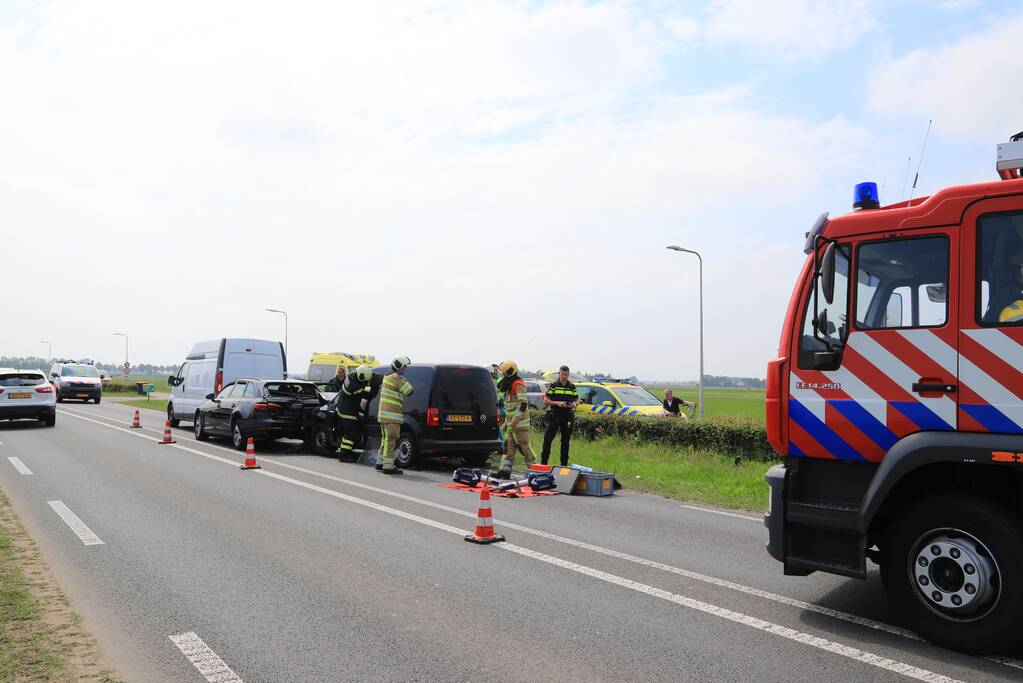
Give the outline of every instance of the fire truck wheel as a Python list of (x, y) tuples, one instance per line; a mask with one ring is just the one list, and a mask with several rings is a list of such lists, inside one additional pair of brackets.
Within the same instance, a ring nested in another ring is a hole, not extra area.
[(965, 495), (947, 495), (916, 501), (896, 515), (884, 538), (882, 549), (881, 577), (897, 612), (904, 615), (910, 627), (938, 645), (970, 653), (995, 653), (1007, 650), (1020, 642), (1023, 631), (1023, 539), (1018, 533), (1022, 519), (1013, 511), (997, 503)]

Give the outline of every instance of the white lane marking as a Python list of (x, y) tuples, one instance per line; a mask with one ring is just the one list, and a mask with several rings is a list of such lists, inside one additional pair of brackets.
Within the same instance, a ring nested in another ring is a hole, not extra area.
[(679, 507), (698, 511), (742, 519), (749, 521), (761, 523), (763, 522), (763, 518), (757, 518), (739, 514), (718, 510), (689, 505), (682, 505)]
[[(500, 543), (498, 547), (556, 566), (574, 571), (626, 588), (776, 635), (799, 643), (923, 681), (934, 683), (954, 683), (955, 679), (920, 668), (763, 620), (644, 584), (509, 543)], [(464, 536), (467, 531), (434, 520), (272, 472), (262, 468), (252, 472), (281, 481), (456, 535)], [(171, 443), (175, 448), (196, 454), (205, 458), (237, 467), (238, 462)], [(86, 418), (81, 418), (109, 428), (132, 434), (128, 429), (117, 427)], [(157, 439), (136, 433), (136, 435), (156, 443)]]
[[(502, 520), (501, 527), (518, 531), (556, 542), (640, 565), (792, 607), (912, 640), (926, 642), (922, 637), (909, 630), (875, 620), (726, 580), (714, 577), (548, 532)], [(475, 519), (476, 513), (332, 475), (267, 458), (263, 462), (343, 484), (465, 517)], [(119, 426), (97, 421), (88, 417), (72, 414), (72, 416), (112, 429), (155, 441), (159, 440)], [(1023, 670), (1023, 661), (1001, 656), (987, 656), (987, 660)], [(176, 444), (180, 449), (219, 461), (234, 465), (239, 463)], [(205, 442), (204, 447), (218, 448), (236, 454), (233, 449)], [(707, 512), (711, 510), (694, 506), (683, 506)], [(760, 519), (742, 517), (760, 523)]]
[(82, 520), (61, 501), (57, 501), (48, 501), (48, 504), (65, 523), (86, 546), (105, 544)]
[(242, 679), (194, 632), (188, 632), (180, 634), (169, 636), (170, 639), (208, 682), (213, 683), (243, 683)]
[(17, 457), (11, 457), (7, 458), (17, 471), (22, 475), (33, 475), (32, 471)]
[(499, 548), (657, 598), (810, 646), (915, 679), (932, 683), (955, 681), (952, 678), (901, 662), (776, 624), (754, 617), (621, 577), (508, 543), (499, 543)]

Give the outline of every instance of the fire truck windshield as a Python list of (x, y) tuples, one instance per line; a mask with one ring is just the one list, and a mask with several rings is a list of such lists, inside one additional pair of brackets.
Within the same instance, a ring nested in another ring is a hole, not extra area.
[(836, 351), (843, 347), (848, 333), (849, 265), (849, 246), (839, 246), (836, 251), (834, 292), (831, 304), (826, 302), (818, 277), (812, 284), (817, 287), (817, 317), (814, 316), (814, 297), (812, 291), (807, 301), (799, 350), (799, 367), (803, 369), (815, 369), (815, 353), (829, 350)]

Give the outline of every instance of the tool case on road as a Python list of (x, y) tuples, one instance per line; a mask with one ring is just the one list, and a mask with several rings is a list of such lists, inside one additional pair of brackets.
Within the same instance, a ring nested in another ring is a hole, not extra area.
[(580, 476), (574, 487), (573, 493), (577, 495), (602, 496), (608, 496), (613, 495), (614, 487), (614, 473), (602, 472), (580, 472)]

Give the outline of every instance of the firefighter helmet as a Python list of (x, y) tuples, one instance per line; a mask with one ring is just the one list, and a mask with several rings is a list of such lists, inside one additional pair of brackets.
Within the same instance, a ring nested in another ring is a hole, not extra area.
[(361, 382), (369, 382), (372, 378), (372, 368), (368, 365), (359, 365), (355, 370), (355, 374), (357, 379)]
[(517, 375), (519, 371), (517, 364), (513, 361), (508, 360), (503, 362), (499, 365), (499, 369), (503, 377), (508, 378)]
[(1017, 300), (1004, 308), (999, 315), (999, 323), (1010, 323), (1023, 322), (1023, 300)]
[(393, 359), (391, 365), (391, 369), (399, 373), (412, 363), (407, 356), (400, 356)]

